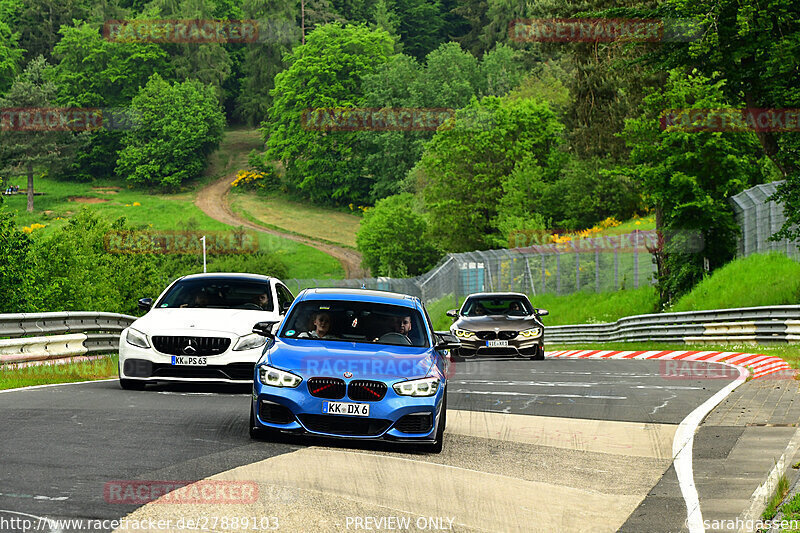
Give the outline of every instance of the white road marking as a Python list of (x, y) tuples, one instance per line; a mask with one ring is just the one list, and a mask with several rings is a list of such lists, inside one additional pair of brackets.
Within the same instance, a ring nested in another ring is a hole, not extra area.
[(491, 395), (508, 396), (522, 396), (545, 397), (570, 398), (606, 399), (621, 400), (625, 400), (629, 398), (626, 396), (616, 396), (594, 395), (559, 394), (526, 393), (514, 391), (478, 391), (462, 389), (458, 389), (449, 392), (465, 394)]
[(11, 389), (0, 390), (0, 394), (7, 393), (24, 391), (44, 388), (71, 385), (94, 383), (112, 381), (117, 381), (118, 378), (109, 378), (107, 379), (91, 380), (75, 382), (61, 383), (50, 384), (30, 386)]
[(745, 382), (748, 375), (747, 369), (724, 363), (715, 364), (725, 364), (739, 370), (739, 376), (690, 413), (680, 424), (673, 440), (673, 462), (687, 511), (686, 525), (691, 533), (700, 533), (705, 532), (697, 489), (693, 477), (692, 454), (694, 434), (698, 426), (708, 413), (712, 410), (729, 394), (737, 387)]

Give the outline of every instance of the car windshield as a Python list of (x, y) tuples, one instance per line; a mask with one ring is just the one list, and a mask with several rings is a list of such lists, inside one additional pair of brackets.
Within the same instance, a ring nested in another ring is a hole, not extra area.
[(507, 297), (493, 297), (471, 298), (465, 303), (462, 314), (469, 317), (493, 315), (522, 316), (526, 316), (533, 313), (531, 306), (525, 299), (517, 296), (509, 296)]
[(228, 309), (247, 309), (269, 311), (273, 311), (270, 282), (248, 279), (214, 278), (181, 280), (174, 284), (170, 289), (155, 306), (159, 308), (205, 308)]
[(412, 308), (371, 302), (333, 301), (312, 300), (298, 303), (286, 319), (279, 337), (298, 339), (315, 339), (423, 347), (429, 345), (423, 320), (419, 312)]

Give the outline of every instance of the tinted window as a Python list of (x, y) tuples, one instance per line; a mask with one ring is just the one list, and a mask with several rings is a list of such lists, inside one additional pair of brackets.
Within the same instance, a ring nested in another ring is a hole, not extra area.
[(160, 301), (155, 306), (159, 308), (202, 308), (247, 309), (273, 311), (274, 306), (271, 295), (270, 285), (269, 281), (263, 281), (243, 279), (231, 279), (207, 278), (182, 280), (173, 285)]
[(509, 315), (510, 316), (524, 316), (533, 314), (533, 310), (528, 301), (524, 298), (512, 296), (506, 297), (492, 297), (470, 298), (464, 305), (462, 313), (465, 316)]
[(368, 302), (330, 301), (313, 300), (302, 302), (296, 305), (286, 320), (280, 334), (281, 338), (316, 339), (425, 347), (429, 346), (423, 319), (417, 310), (406, 307)]

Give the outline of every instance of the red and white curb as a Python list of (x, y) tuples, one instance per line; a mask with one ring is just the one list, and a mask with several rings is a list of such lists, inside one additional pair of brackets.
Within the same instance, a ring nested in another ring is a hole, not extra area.
[(661, 351), (657, 350), (645, 351), (581, 350), (559, 350), (546, 353), (546, 357), (553, 358), (623, 359), (656, 360), (674, 360), (724, 363), (746, 369), (751, 373), (753, 378), (758, 378), (779, 372), (794, 372), (786, 361), (778, 357), (761, 354), (734, 352), (704, 351), (689, 351), (673, 350)]

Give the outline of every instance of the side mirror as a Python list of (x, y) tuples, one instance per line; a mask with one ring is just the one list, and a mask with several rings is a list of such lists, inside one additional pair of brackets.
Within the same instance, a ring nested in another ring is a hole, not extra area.
[(259, 322), (254, 325), (252, 331), (253, 333), (269, 338), (274, 338), (275, 336), (272, 331), (273, 326), (278, 322), (270, 321), (263, 322)]
[(436, 344), (434, 348), (437, 350), (451, 350), (460, 348), (461, 344), (457, 337), (449, 333), (435, 333), (436, 340)]
[(537, 309), (536, 312), (537, 315), (541, 316), (545, 316), (549, 315), (549, 311), (545, 309)]
[(152, 307), (153, 303), (153, 299), (151, 298), (140, 298), (137, 303), (138, 304), (138, 308), (143, 311), (149, 311)]
[(456, 309), (452, 309), (447, 311), (446, 312), (446, 316), (456, 318), (458, 317), (458, 310)]

